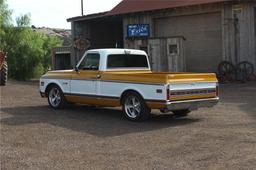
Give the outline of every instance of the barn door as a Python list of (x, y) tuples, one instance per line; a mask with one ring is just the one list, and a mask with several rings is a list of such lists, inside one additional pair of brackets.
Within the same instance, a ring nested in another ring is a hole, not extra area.
[(186, 61), (186, 70), (190, 72), (216, 72), (218, 64), (222, 59), (222, 31), (221, 12), (215, 12), (211, 13), (207, 13), (195, 15), (187, 15), (167, 17), (160, 18), (154, 19), (154, 36), (159, 37), (165, 37), (182, 36), (186, 38), (186, 41), (184, 41), (185, 47), (184, 54)]
[(161, 69), (160, 51), (161, 50), (160, 47), (160, 39), (150, 39), (148, 42), (148, 53), (151, 65), (152, 70), (155, 71), (160, 71)]
[(183, 48), (183, 39), (181, 38), (168, 38), (167, 41), (166, 46), (167, 44), (167, 53), (168, 67), (168, 71), (171, 72), (178, 72), (185, 71), (184, 57)]

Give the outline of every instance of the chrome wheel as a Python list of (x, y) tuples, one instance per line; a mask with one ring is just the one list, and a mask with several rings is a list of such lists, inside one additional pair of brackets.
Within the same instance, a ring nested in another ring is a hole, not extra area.
[(61, 102), (61, 93), (59, 89), (55, 87), (51, 89), (48, 96), (49, 100), (49, 104), (50, 103), (52, 107), (59, 107), (59, 106)]
[(135, 118), (139, 116), (141, 112), (141, 104), (139, 100), (136, 96), (130, 96), (126, 98), (124, 105), (125, 113), (126, 113), (128, 117), (133, 118)]

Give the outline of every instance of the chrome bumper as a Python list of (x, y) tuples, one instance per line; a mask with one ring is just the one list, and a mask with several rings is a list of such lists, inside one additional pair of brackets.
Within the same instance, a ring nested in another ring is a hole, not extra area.
[(171, 111), (177, 110), (181, 110), (185, 109), (194, 110), (198, 109), (200, 107), (212, 107), (218, 103), (219, 99), (219, 97), (215, 97), (217, 98), (204, 99), (200, 99), (192, 100), (181, 101), (167, 102), (167, 109)]

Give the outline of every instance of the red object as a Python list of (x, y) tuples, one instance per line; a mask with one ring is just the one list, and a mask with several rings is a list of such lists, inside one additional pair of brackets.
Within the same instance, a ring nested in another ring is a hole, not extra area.
[(2, 66), (6, 58), (6, 53), (0, 51), (0, 71), (2, 68)]
[(156, 10), (172, 8), (179, 7), (187, 6), (205, 4), (221, 2), (228, 1), (230, 0), (124, 0), (121, 2), (109, 12), (105, 15), (115, 15), (132, 13), (136, 12), (140, 12)]
[(217, 84), (216, 87), (216, 95), (218, 98), (219, 94), (219, 84)]
[(169, 100), (171, 96), (170, 90), (170, 86), (167, 86), (166, 95), (166, 99)]

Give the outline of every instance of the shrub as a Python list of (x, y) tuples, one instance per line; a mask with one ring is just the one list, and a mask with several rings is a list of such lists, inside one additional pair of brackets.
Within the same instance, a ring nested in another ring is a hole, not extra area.
[(50, 67), (51, 63), (52, 48), (58, 46), (62, 43), (60, 39), (56, 37), (46, 35), (35, 31), (29, 27), (30, 23), (30, 15), (26, 14), (21, 16), (16, 19), (16, 23), (17, 27), (13, 26), (10, 21), (11, 11), (8, 10), (8, 6), (6, 5), (4, 0), (0, 0), (0, 7), (1, 11), (0, 24), (1, 25), (0, 32), (0, 50), (8, 52), (9, 76), (17, 80), (27, 80), (39, 75), (46, 71)]

